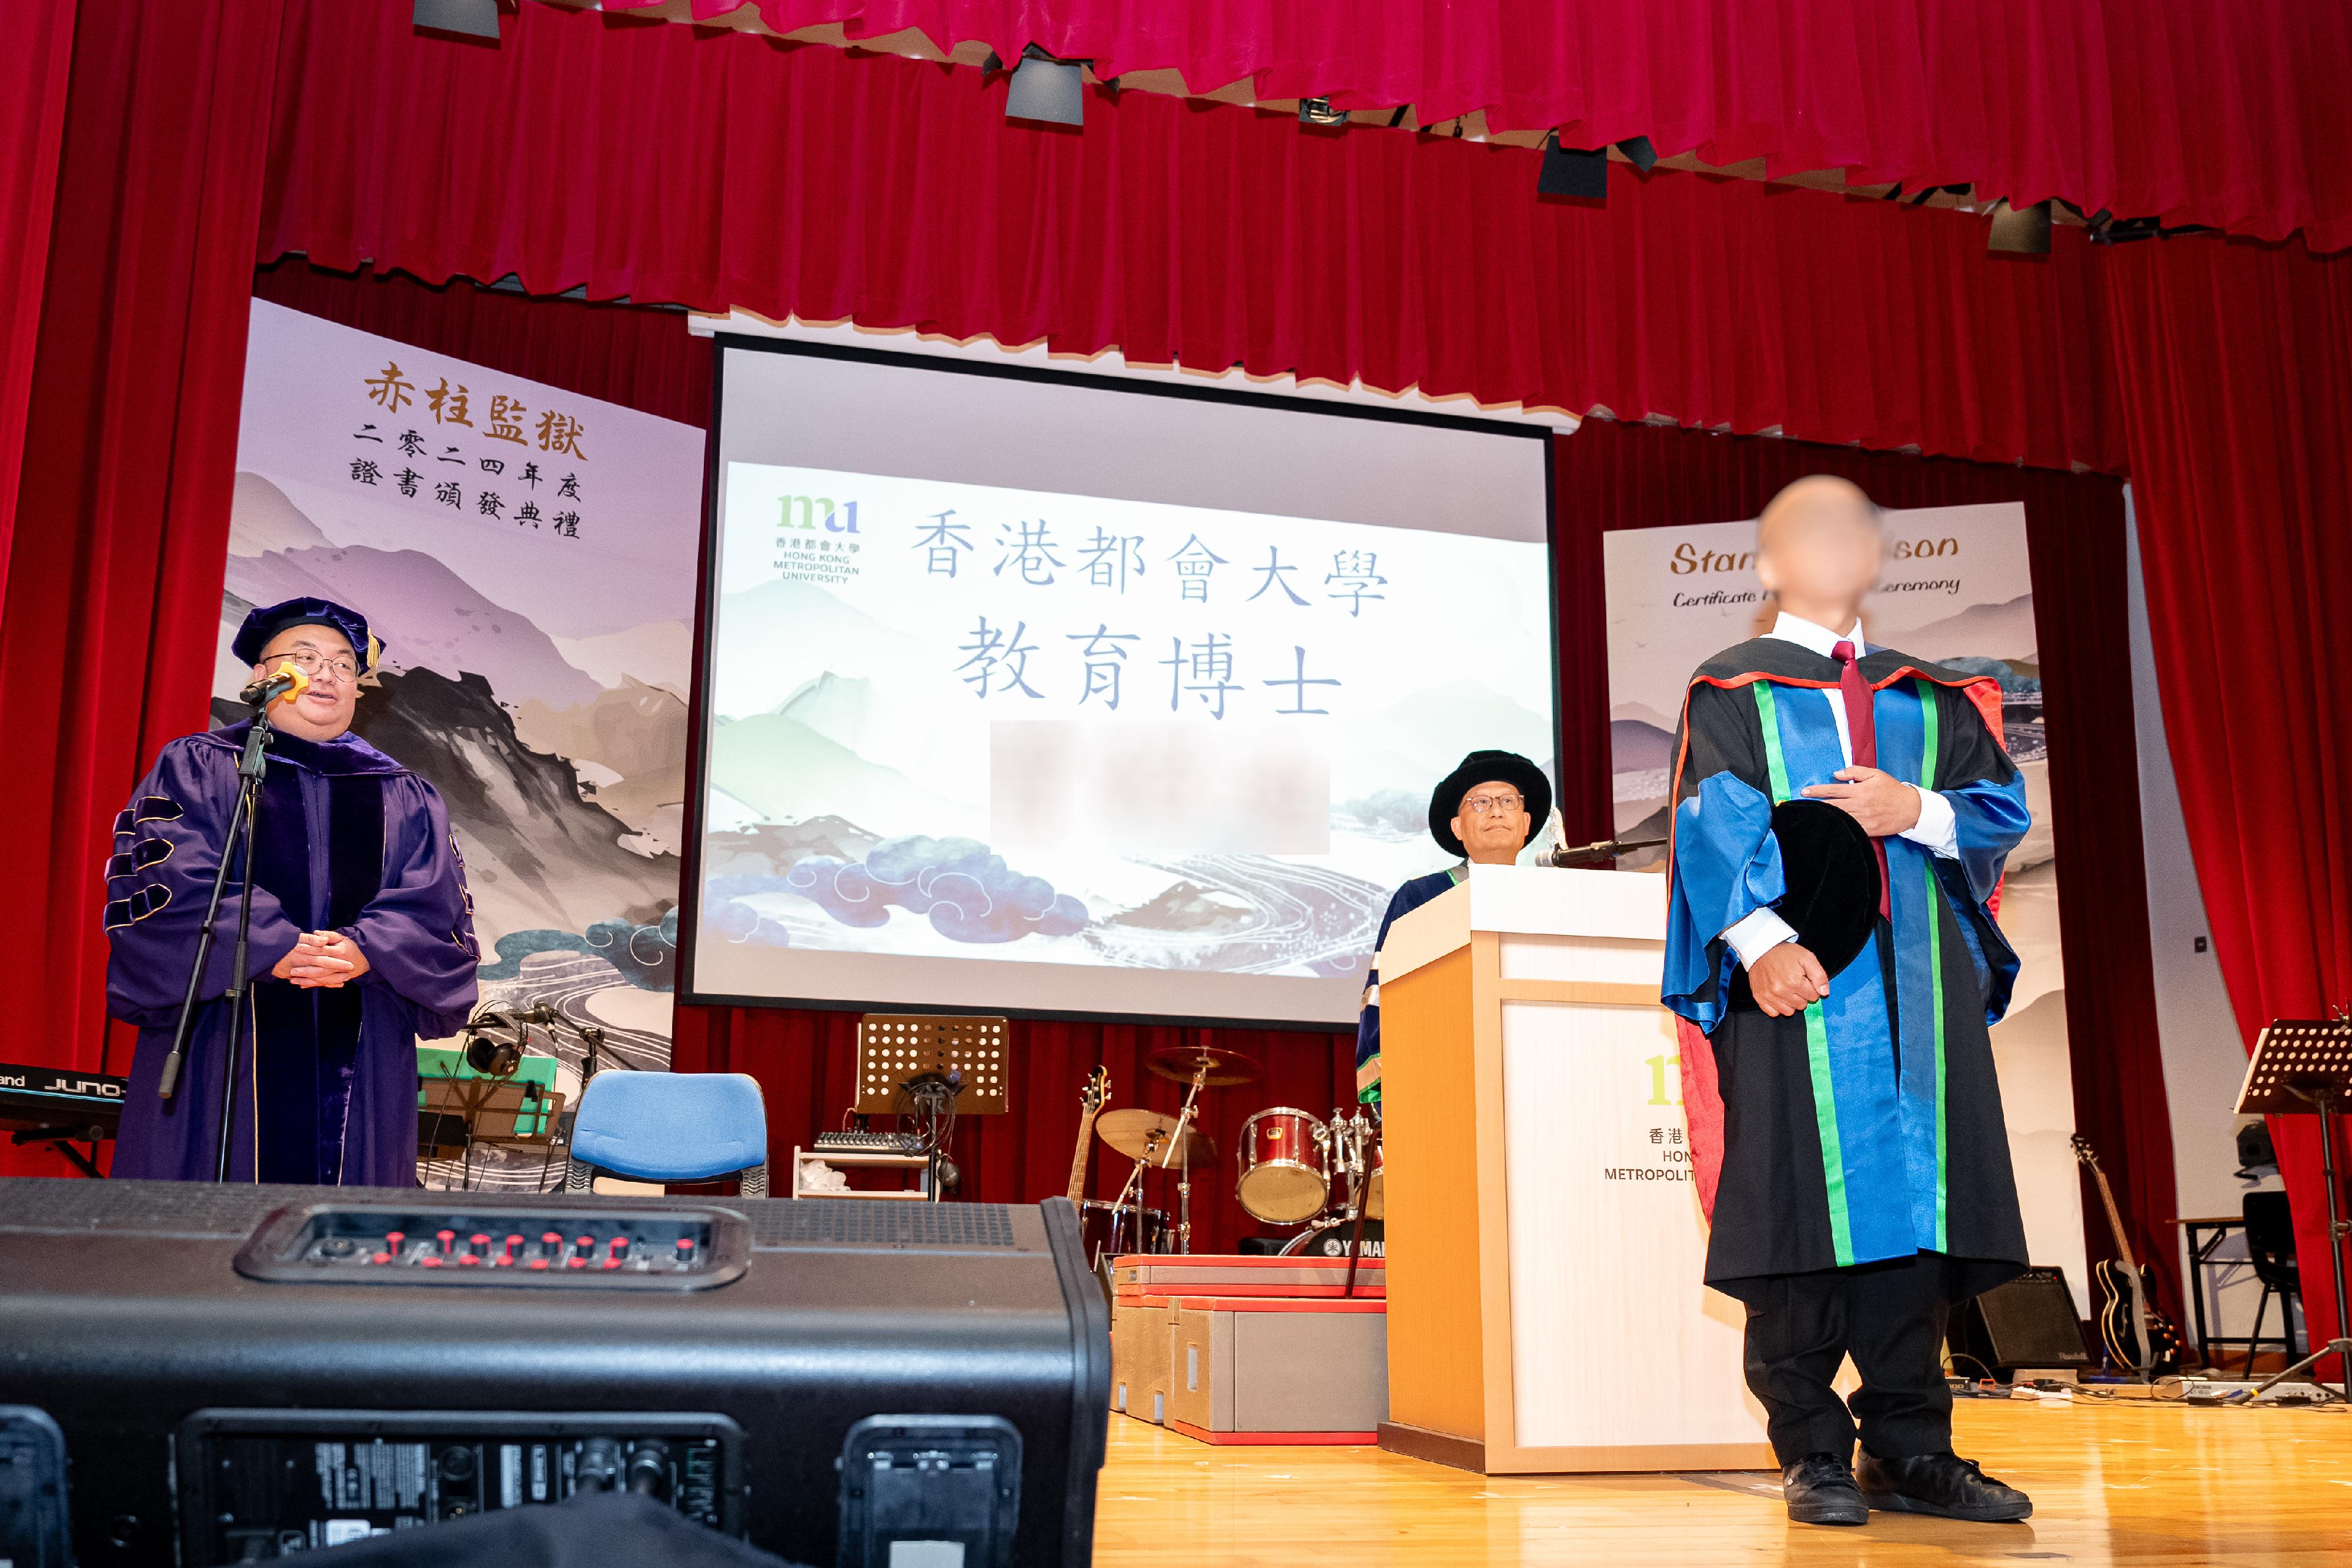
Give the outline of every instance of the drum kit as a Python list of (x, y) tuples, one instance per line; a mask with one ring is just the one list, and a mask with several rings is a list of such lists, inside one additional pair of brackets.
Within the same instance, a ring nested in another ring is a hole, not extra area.
[[(1335, 1108), (1328, 1121), (1292, 1107), (1271, 1107), (1246, 1117), (1239, 1135), (1236, 1199), (1246, 1214), (1267, 1226), (1302, 1228), (1281, 1249), (1283, 1255), (1348, 1249), (1360, 1217), (1374, 1227), (1369, 1239), (1377, 1256), (1384, 1198), (1378, 1105)], [(1135, 1163), (1116, 1201), (1086, 1200), (1079, 1205), (1091, 1252), (1097, 1260), (1126, 1253), (1190, 1253), (1192, 1171), (1216, 1164), (1215, 1144), (1196, 1124), (1200, 1097), (1206, 1089), (1249, 1083), (1260, 1076), (1255, 1062), (1239, 1053), (1204, 1043), (1154, 1051), (1145, 1064), (1155, 1075), (1189, 1085), (1185, 1101), (1176, 1117), (1136, 1107), (1102, 1113), (1093, 1119), (1094, 1131), (1107, 1145)], [(1178, 1207), (1174, 1224), (1165, 1209), (1144, 1207), (1143, 1177), (1154, 1167), (1178, 1175)]]

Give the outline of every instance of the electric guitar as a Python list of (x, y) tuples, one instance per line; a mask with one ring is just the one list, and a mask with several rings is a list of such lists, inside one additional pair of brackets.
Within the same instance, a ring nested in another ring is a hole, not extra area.
[(2179, 1365), (2180, 1340), (2178, 1331), (2161, 1312), (2149, 1304), (2149, 1272), (2137, 1264), (2107, 1179), (2089, 1142), (2077, 1134), (2071, 1140), (2076, 1157), (2094, 1173), (2118, 1257), (2098, 1262), (2093, 1269), (2104, 1298), (2098, 1315), (2101, 1336), (2108, 1356), (2116, 1366), (2150, 1377), (2171, 1375)]
[(1090, 1143), (1097, 1116), (1109, 1097), (1109, 1081), (1107, 1067), (1097, 1066), (1083, 1087), (1081, 1092), (1082, 1118), (1075, 1150), (1066, 1195), (1073, 1206), (1082, 1204)]

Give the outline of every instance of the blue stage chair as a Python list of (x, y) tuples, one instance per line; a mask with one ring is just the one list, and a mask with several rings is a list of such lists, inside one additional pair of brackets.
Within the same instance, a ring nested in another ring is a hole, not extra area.
[(767, 1140), (762, 1097), (757, 1082), (749, 1075), (607, 1070), (592, 1078), (582, 1098), (568, 1155), (565, 1187), (570, 1192), (590, 1192), (597, 1174), (646, 1182), (701, 1183), (740, 1174), (743, 1197), (762, 1198), (768, 1195)]

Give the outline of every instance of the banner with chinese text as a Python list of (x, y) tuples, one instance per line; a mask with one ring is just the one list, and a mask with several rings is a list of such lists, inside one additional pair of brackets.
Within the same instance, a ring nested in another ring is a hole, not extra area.
[[(482, 953), (483, 1001), (506, 1008), (543, 1004), (606, 1031), (608, 1060), (635, 1068), (668, 1065), (691, 636), (704, 435), (698, 430), (257, 301), (253, 313), (215, 695), (219, 721), (244, 716), (233, 696), (249, 676), (226, 650), (247, 609), (299, 596), (326, 597), (363, 612), (386, 647), (380, 678), (362, 693), (355, 730), (436, 786), (446, 800), (466, 858)], [(473, 1181), (535, 1183), (544, 1151), (476, 1153)], [(578, 1051), (565, 1040), (558, 1088), (577, 1094)]]

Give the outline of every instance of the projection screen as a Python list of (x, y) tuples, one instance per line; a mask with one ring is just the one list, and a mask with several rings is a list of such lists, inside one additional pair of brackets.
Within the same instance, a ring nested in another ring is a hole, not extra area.
[(683, 953), (688, 999), (1320, 1025), (1351, 1022), (1379, 920), (1396, 884), (1448, 863), (1425, 824), (1430, 790), (1471, 749), (1503, 747), (1533, 757), (1557, 779), (1548, 434), (1539, 428), (1228, 391), (720, 336), (709, 527), (698, 794)]

